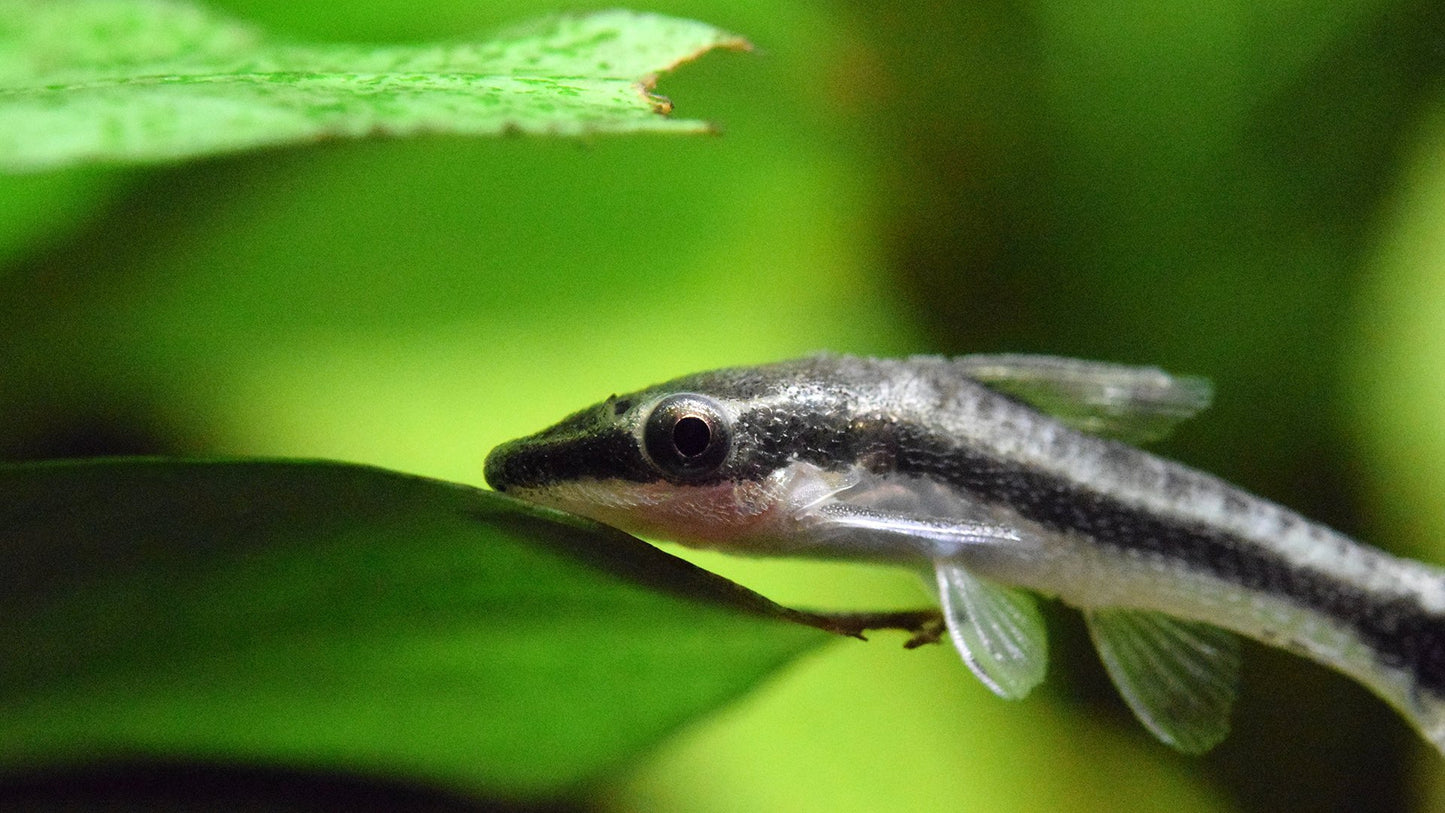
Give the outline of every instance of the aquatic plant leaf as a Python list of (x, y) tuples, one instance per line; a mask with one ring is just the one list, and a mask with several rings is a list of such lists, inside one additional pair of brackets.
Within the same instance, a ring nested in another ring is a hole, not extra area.
[(132, 758), (335, 770), (429, 782), (495, 798), (536, 798), (562, 795), (643, 750), (685, 722), (734, 698), (795, 657), (832, 638), (798, 614), (611, 528), (468, 487), (361, 466), (321, 462), (187, 462), (135, 459), (0, 465), (0, 772)]
[(548, 18), (473, 40), (407, 46), (309, 45), (272, 40), (250, 26), (184, 3), (161, 0), (0, 0), (0, 170), (29, 171), (88, 162), (162, 161), (257, 147), (376, 135), (403, 136), (422, 134), (493, 135), (520, 133), (566, 136), (646, 131), (701, 132), (710, 129), (706, 122), (667, 118), (671, 103), (649, 92), (656, 74), (717, 47), (746, 48), (741, 38), (699, 22), (624, 10)]

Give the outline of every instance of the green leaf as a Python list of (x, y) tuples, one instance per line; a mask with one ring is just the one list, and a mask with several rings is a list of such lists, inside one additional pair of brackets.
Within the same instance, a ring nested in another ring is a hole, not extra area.
[(362, 466), (316, 462), (194, 462), (121, 460), (0, 465), (0, 771), (127, 757), (254, 763), (352, 771), (430, 782), (505, 799), (563, 795), (652, 744), (684, 722), (735, 697), (828, 635), (792, 621), (809, 619), (620, 532), (489, 492)]
[(746, 48), (742, 39), (697, 21), (619, 10), (551, 18), (499, 33), (489, 39), (414, 46), (303, 45), (266, 40), (256, 29), (189, 5), (161, 0), (0, 0), (0, 169), (26, 171), (94, 161), (158, 161), (263, 146), (380, 134), (398, 136), (426, 133), (495, 135), (514, 132), (571, 136), (640, 131), (700, 132), (710, 129), (705, 122), (666, 118), (671, 103), (649, 93), (656, 74), (717, 47)]

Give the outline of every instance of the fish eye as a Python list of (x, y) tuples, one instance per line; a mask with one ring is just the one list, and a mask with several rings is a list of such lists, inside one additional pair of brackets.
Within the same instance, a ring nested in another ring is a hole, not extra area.
[(727, 460), (731, 446), (731, 425), (718, 404), (708, 397), (692, 394), (680, 394), (666, 397), (653, 408), (644, 425), (643, 444), (647, 457), (666, 475), (685, 480), (701, 478), (713, 473)]

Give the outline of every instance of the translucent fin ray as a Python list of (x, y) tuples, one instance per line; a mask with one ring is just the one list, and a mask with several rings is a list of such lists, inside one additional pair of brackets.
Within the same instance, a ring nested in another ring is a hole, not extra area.
[(1234, 634), (1209, 625), (1183, 621), (1156, 612), (1116, 609), (1099, 609), (1084, 611), (1092, 639), (1111, 678), (1136, 716), (1158, 739), (1186, 753), (1197, 754), (1209, 750), (1227, 735), (1231, 709), (1237, 693), (1240, 664), (1239, 640)]
[(1213, 391), (1207, 379), (1188, 376), (1174, 376), (1154, 367), (1140, 367), (1047, 356), (1001, 354), (964, 356), (954, 360), (968, 376), (996, 390), (1019, 399), (1080, 430), (1133, 443), (1161, 439), (1182, 422), (1210, 406)]
[(830, 503), (813, 510), (810, 515), (813, 521), (835, 530), (850, 531), (928, 541), (945, 547), (1017, 544), (1021, 538), (1019, 533), (1012, 528), (992, 523), (940, 517), (914, 516), (897, 512), (879, 510), (847, 503)]
[(1043, 680), (1047, 666), (1047, 631), (1032, 595), (1003, 587), (976, 576), (963, 567), (949, 562), (939, 562), (936, 566), (937, 583), (946, 622), (952, 639), (967, 665), (990, 690), (1007, 699), (1022, 699)]

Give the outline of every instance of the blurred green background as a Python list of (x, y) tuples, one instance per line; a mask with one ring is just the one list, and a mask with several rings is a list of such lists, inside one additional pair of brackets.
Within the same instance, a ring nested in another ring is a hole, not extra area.
[[(878, 355), (1012, 350), (1151, 364), (1214, 379), (1218, 405), (1163, 446), (1166, 452), (1394, 551), (1445, 562), (1445, 156), (1445, 6), (1421, 0), (872, 3), (676, 1), (633, 6), (712, 22), (751, 38), (754, 54), (712, 54), (660, 82), (681, 115), (721, 121), (721, 137), (373, 141), (274, 151), (164, 168), (87, 170), (0, 180), (0, 455), (10, 459), (126, 453), (332, 457), (478, 484), (486, 450), (604, 396), (698, 369), (779, 359), (823, 349)], [(589, 802), (611, 810), (1445, 810), (1440, 758), (1364, 690), (1307, 662), (1251, 645), (1233, 735), (1205, 759), (1185, 758), (1152, 741), (1113, 694), (1073, 613), (1051, 612), (1051, 680), (1032, 699), (1013, 705), (990, 696), (944, 646), (904, 652), (899, 635), (836, 644), (597, 787)], [(230, 0), (214, 5), (285, 35), (314, 40), (404, 42), (457, 37), (559, 8), (538, 2)], [(910, 575), (863, 568), (687, 556), (787, 604), (821, 607), (912, 607), (924, 597)]]

